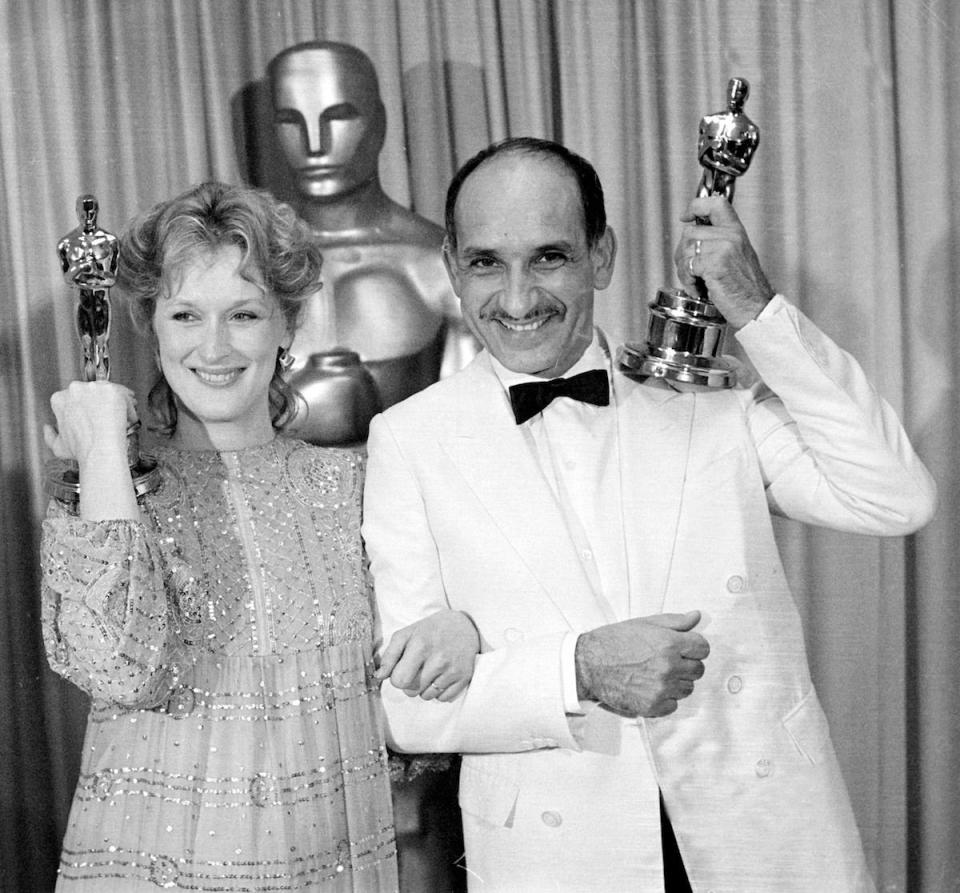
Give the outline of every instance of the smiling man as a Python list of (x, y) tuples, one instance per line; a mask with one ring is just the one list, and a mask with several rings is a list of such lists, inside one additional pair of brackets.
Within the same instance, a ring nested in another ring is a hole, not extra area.
[(532, 164), (524, 154), (506, 154), (480, 166), (461, 186), (443, 255), (466, 322), (480, 342), (502, 366), (514, 372), (546, 377), (561, 376), (575, 364), (593, 339), (594, 290), (607, 288), (612, 274), (617, 244), (612, 229), (603, 225), (588, 233), (577, 181), (556, 164)]
[[(771, 288), (736, 213), (723, 197), (696, 198), (687, 209), (675, 259), (684, 285), (700, 276), (763, 379), (751, 388), (678, 390), (663, 382), (631, 380), (616, 370), (605, 335), (594, 326), (594, 296), (611, 282), (617, 242), (606, 222), (601, 184), (589, 163), (555, 143), (521, 137), (491, 146), (466, 163), (448, 188), (444, 258), (465, 319), (485, 350), (465, 369), (386, 411), (372, 422), (363, 530), (374, 576), (383, 636), (447, 606), (469, 613), (481, 634), (482, 647), (468, 691), (448, 698), (442, 660), (428, 661), (419, 675), (406, 671), (399, 640), (381, 654), (389, 740), (399, 749), (463, 752), (460, 791), (469, 886), (480, 891), (672, 891), (869, 891), (873, 889), (822, 709), (810, 679), (800, 623), (774, 542), (770, 513), (869, 535), (903, 535), (926, 523), (934, 509), (935, 489), (890, 407), (877, 396), (857, 364)], [(426, 685), (436, 693), (433, 699), (414, 698)]]

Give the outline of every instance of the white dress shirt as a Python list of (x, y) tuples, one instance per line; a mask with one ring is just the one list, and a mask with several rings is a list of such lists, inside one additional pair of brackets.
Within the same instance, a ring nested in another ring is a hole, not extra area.
[[(621, 620), (633, 615), (633, 610), (642, 606), (632, 604), (627, 566), (620, 484), (621, 463), (614, 390), (611, 385), (609, 407), (597, 406), (567, 397), (556, 398), (540, 413), (521, 425), (524, 436), (557, 500), (581, 562), (598, 600), (607, 601), (609, 613)], [(565, 638), (561, 659), (567, 713), (582, 713), (577, 697), (574, 652), (577, 638), (583, 630), (576, 630)], [(577, 362), (563, 377), (567, 378), (595, 369), (604, 370), (611, 382), (611, 359), (595, 332), (592, 342)], [(544, 380), (537, 376), (511, 371), (491, 356), (493, 369), (506, 390), (514, 384)]]

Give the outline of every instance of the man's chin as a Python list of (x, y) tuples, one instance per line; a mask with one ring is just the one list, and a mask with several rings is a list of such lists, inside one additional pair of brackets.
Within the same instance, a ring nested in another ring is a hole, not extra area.
[(522, 374), (527, 374), (551, 378), (553, 374), (550, 369), (555, 367), (556, 363), (552, 356), (540, 354), (532, 351), (512, 350), (505, 350), (501, 349), (493, 354), (500, 363), (510, 371)]

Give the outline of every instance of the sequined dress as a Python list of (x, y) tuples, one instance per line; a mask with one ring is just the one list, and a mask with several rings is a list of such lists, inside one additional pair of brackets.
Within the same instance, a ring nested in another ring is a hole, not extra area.
[(142, 521), (85, 522), (54, 505), (43, 525), (43, 627), (50, 665), (92, 696), (81, 771), (63, 847), (58, 890), (134, 891), (167, 888), (215, 891), (380, 891), (398, 888), (388, 774), (372, 670), (372, 611), (359, 531), (362, 467), (356, 454), (279, 438), (270, 444), (234, 452), (156, 450), (164, 472), (162, 488), (146, 498)]

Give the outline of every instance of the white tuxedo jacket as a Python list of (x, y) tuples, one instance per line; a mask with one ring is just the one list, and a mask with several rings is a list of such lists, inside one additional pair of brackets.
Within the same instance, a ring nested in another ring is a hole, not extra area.
[(738, 335), (767, 387), (685, 392), (615, 376), (612, 409), (619, 414), (622, 486), (620, 511), (626, 528), (630, 587), (656, 597), (663, 612), (703, 611), (700, 630), (712, 645), (704, 676), (674, 715), (630, 721), (586, 702), (583, 717), (564, 713), (559, 648), (564, 635), (619, 620), (605, 597), (591, 589), (553, 495), (511, 414), (508, 400), (484, 352), (464, 370), (382, 413), (371, 425), (364, 524), (385, 642), (396, 629), (446, 607), (468, 612), (480, 630), (483, 648), (469, 689), (451, 704), (410, 699), (387, 683), (382, 689), (390, 744), (399, 750), (463, 752), (460, 794), (472, 890), (657, 891), (663, 889), (657, 789), (662, 790), (694, 891), (742, 893), (840, 893), (873, 889), (825, 718), (810, 679), (800, 623), (773, 538), (770, 512), (862, 534), (903, 535), (926, 523), (934, 510), (935, 486), (910, 446), (894, 412), (873, 391), (858, 365), (780, 297)]

